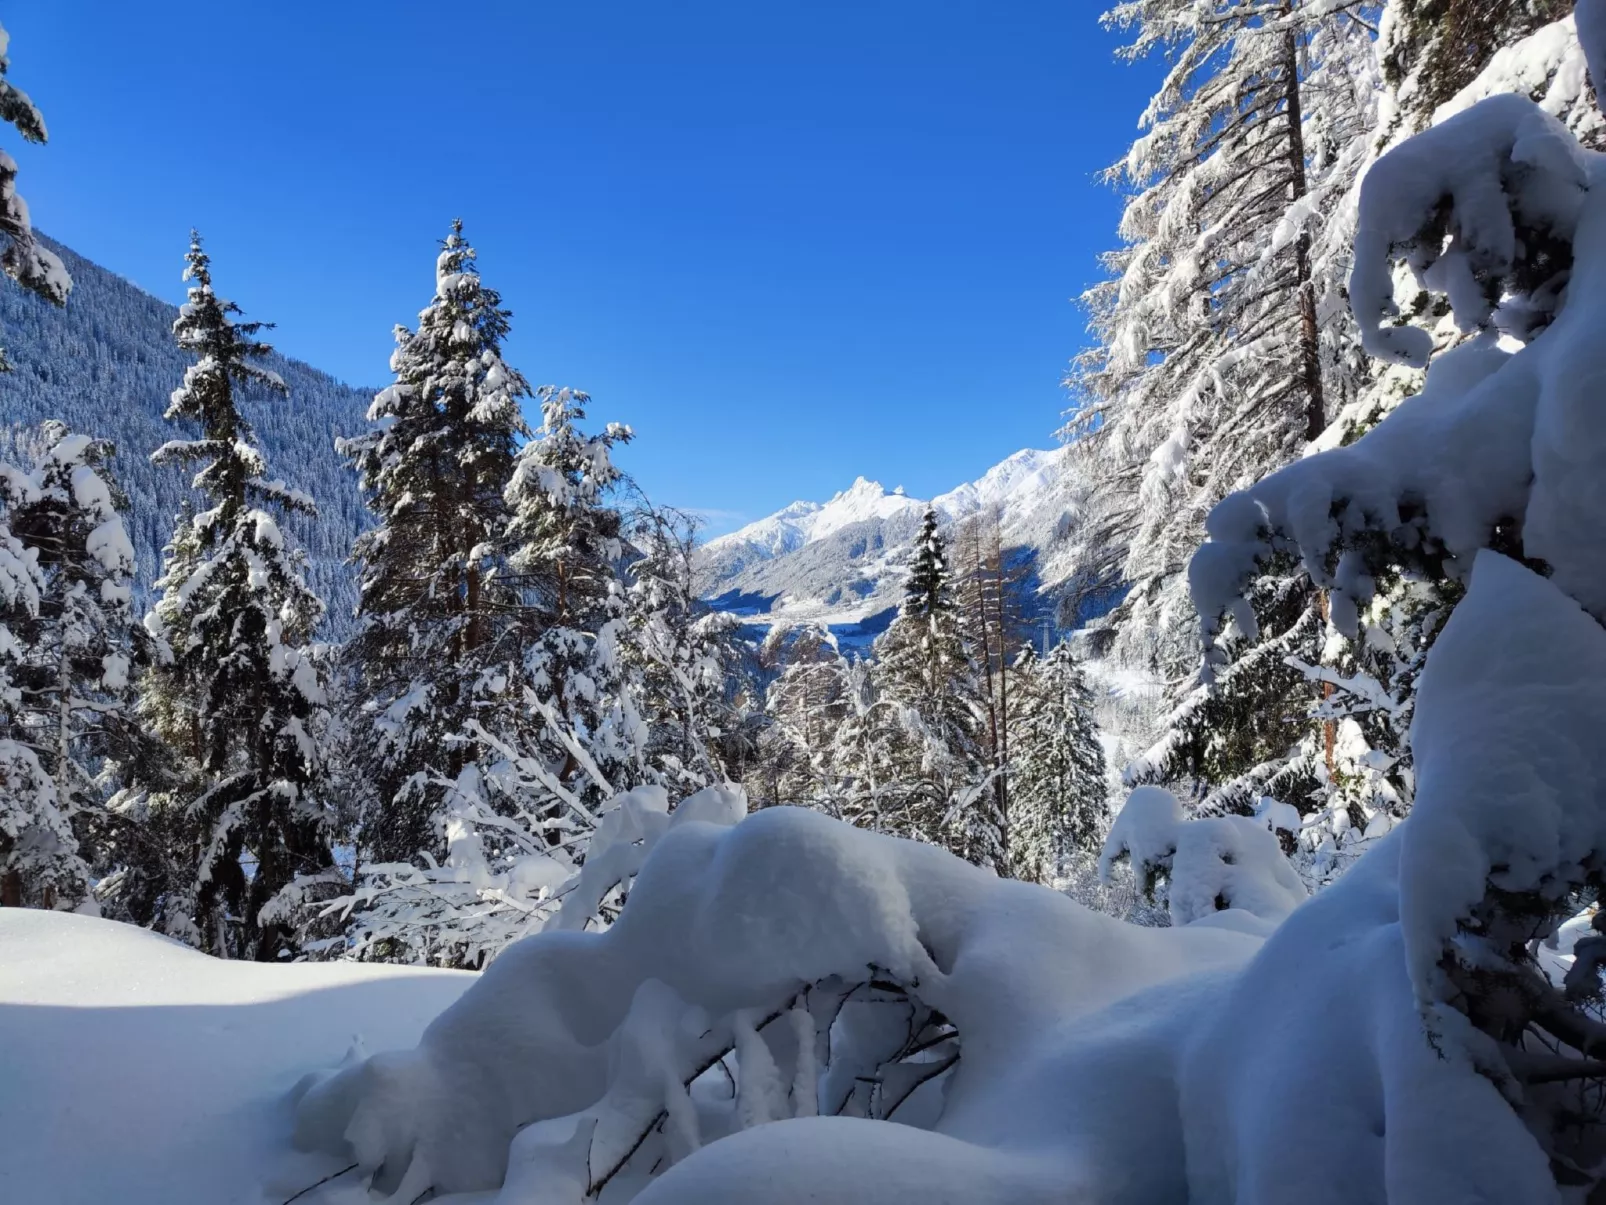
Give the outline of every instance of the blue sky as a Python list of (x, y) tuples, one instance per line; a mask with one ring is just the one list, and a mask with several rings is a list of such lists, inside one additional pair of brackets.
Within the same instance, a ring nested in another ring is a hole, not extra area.
[(1089, 0), (717, 2), (417, 3), (128, 4), (125, 0), (53, 0), (5, 7), (14, 82), (34, 95), (52, 129), (48, 148), (17, 148), (22, 187), (40, 227), (153, 292), (177, 301), (186, 231), (195, 224), (207, 238), (220, 290), (277, 327), (279, 348), (355, 384), (384, 384), (393, 324), (411, 321), (430, 295), (436, 244), (453, 216), (462, 216), (485, 275), (515, 312), (509, 358), (532, 382), (571, 385), (593, 393), (593, 419), (630, 422), (639, 438), (619, 459), (657, 501), (710, 512), (713, 533), (801, 498), (825, 499), (861, 473), (926, 497), (974, 477), (1017, 448), (1049, 446), (1066, 400), (1059, 378), (1086, 335), (1074, 297), (1097, 276), (1096, 254), (1113, 243), (1119, 201), (1094, 175), (1126, 149), (1156, 70), (1121, 66)]

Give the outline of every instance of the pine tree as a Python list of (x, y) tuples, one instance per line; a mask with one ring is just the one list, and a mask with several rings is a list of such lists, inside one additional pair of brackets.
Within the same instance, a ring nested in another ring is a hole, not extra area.
[(1061, 641), (1042, 659), (1029, 644), (1016, 659), (1011, 798), (1007, 874), (1029, 881), (1048, 882), (1065, 856), (1096, 854), (1108, 825), (1108, 808), (1105, 757), (1093, 716), (1092, 696), (1069, 641)]
[[(57, 305), (64, 304), (73, 282), (58, 257), (34, 238), (28, 206), (16, 190), (17, 164), (11, 156), (0, 150), (0, 270), (26, 288)], [(49, 140), (44, 118), (28, 96), (4, 78), (9, 70), (9, 35), (0, 25), (0, 119), (12, 125), (27, 142), (42, 144)], [(0, 350), (0, 371), (9, 370), (9, 364)]]
[(177, 779), (156, 803), (170, 829), (185, 836), (193, 881), (180, 890), (190, 896), (191, 939), (214, 953), (261, 959), (283, 957), (296, 949), (292, 922), (277, 898), (284, 892), (303, 895), (309, 881), (335, 885), (319, 742), (327, 721), (325, 689), (307, 643), (324, 607), (303, 581), (303, 558), (290, 548), (269, 508), (313, 512), (310, 498), (267, 476), (267, 464), (237, 406), (236, 389), (252, 383), (283, 394), (280, 378), (254, 363), (271, 349), (257, 337), (265, 324), (233, 320), (240, 309), (213, 292), (209, 258), (193, 235), (187, 261), (188, 299), (174, 325), (175, 339), (197, 359), (171, 400), (166, 417), (197, 426), (199, 438), (171, 441), (152, 455), (155, 463), (201, 463), (192, 483), (211, 505), (198, 514), (181, 518), (159, 587), (163, 592), (146, 624), (165, 643), (167, 654), (146, 678), (145, 710), (180, 757)]
[(876, 690), (900, 710), (893, 778), (902, 797), (888, 801), (893, 831), (941, 843), (973, 862), (997, 866), (1002, 862), (1008, 834), (992, 788), (993, 774), (984, 757), (982, 726), (986, 706), (979, 674), (966, 642), (962, 617), (954, 597), (952, 572), (934, 510), (925, 513), (899, 614), (877, 643)]
[(372, 789), (363, 809), (360, 842), (367, 856), (383, 864), (444, 855), (450, 790), (474, 756), (465, 737), (472, 719), (519, 706), (515, 668), (521, 651), (512, 637), (513, 587), (505, 571), (505, 549), (511, 512), (505, 499), (520, 441), (530, 437), (518, 404), (530, 392), (524, 378), (501, 358), (511, 316), (478, 273), (474, 252), (455, 221), (437, 259), (434, 296), (420, 315), (416, 332), (397, 327), (393, 384), (376, 396), (369, 415), (376, 429), (339, 445), (358, 472), (377, 524), (357, 539), (352, 555), (361, 570), (359, 630), (345, 650), (366, 710), (351, 720), (353, 750)]

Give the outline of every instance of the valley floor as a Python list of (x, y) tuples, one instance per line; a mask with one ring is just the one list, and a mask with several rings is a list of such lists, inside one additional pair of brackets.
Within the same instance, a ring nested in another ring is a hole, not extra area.
[[(414, 1045), (425, 1025), (475, 981), (472, 974), (347, 963), (274, 966), (220, 961), (138, 928), (77, 915), (0, 908), (0, 1201), (26, 1205), (247, 1205), (284, 1201), (335, 1168), (318, 1158), (288, 1156), (289, 1091), (306, 1072), (337, 1064), (357, 1040), (367, 1052)], [(333, 1202), (340, 1194), (325, 1192), (300, 1199)]]

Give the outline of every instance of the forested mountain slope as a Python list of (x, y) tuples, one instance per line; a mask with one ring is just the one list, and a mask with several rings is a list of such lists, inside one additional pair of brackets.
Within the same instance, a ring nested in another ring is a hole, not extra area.
[[(51, 240), (41, 239), (61, 256), (75, 283), (67, 306), (58, 309), (24, 289), (0, 289), (0, 337), (15, 371), (0, 378), (0, 457), (28, 460), (32, 435), (46, 419), (60, 419), (74, 430), (113, 440), (117, 448), (115, 471), (131, 502), (126, 521), (138, 555), (137, 590), (148, 596), (175, 513), (187, 490), (188, 473), (150, 464), (149, 454), (168, 440), (189, 434), (161, 417), (192, 359), (175, 345), (171, 331), (177, 309)], [(245, 410), (268, 456), (271, 474), (314, 497), (320, 517), (290, 516), (287, 521), (310, 560), (310, 582), (330, 607), (323, 634), (336, 637), (347, 626), (355, 599), (355, 577), (343, 563), (364, 517), (355, 477), (334, 452), (334, 437), (357, 433), (373, 391), (345, 385), (299, 361), (275, 355), (266, 362), (289, 386), (288, 399), (267, 398), (259, 390), (245, 390)]]

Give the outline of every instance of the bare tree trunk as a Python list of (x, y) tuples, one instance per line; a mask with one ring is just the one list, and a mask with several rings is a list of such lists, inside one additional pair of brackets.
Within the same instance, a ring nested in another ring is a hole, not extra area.
[(1010, 756), (1009, 751), (1009, 651), (1007, 645), (1007, 619), (1005, 613), (1006, 584), (1000, 531), (995, 522), (992, 530), (993, 542), (992, 550), (996, 616), (995, 628), (998, 636), (999, 695), (998, 712), (998, 771), (997, 784), (1002, 846), (1007, 856), (1010, 844), (1009, 785)]
[[(1325, 765), (1330, 784), (1335, 774), (1336, 722), (1330, 716), (1322, 721)], [(1321, 590), (1317, 596), (1319, 613), (1324, 626), (1324, 631), (1329, 618), (1329, 599), (1327, 590)], [(1325, 702), (1333, 696), (1336, 688), (1332, 682), (1324, 682), (1320, 684), (1319, 697)]]
[[(1308, 232), (1302, 230), (1295, 242), (1295, 264), (1300, 324), (1299, 350), (1301, 372), (1306, 400), (1305, 435), (1307, 442), (1316, 439), (1325, 428), (1325, 403), (1321, 373), (1315, 294), (1310, 262), (1311, 241)], [(1284, 35), (1285, 108), (1288, 136), (1288, 157), (1291, 185), (1290, 201), (1298, 201), (1308, 193), (1303, 136), (1299, 45), (1297, 34), (1291, 30)], [(1294, 7), (1291, 3), (1285, 11), (1291, 16)]]

